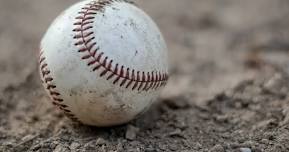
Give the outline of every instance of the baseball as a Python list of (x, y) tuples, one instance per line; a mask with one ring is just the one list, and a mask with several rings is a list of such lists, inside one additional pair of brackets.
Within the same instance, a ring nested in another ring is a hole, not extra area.
[(39, 68), (42, 82), (54, 105), (58, 107), (64, 114), (73, 120), (89, 125), (98, 126), (111, 126), (126, 123), (135, 118), (149, 108), (152, 103), (156, 100), (162, 89), (166, 84), (168, 79), (168, 71), (167, 48), (162, 35), (156, 25), (148, 15), (134, 5), (124, 0), (84, 0), (72, 6), (63, 12), (52, 24), (41, 41), (40, 50)]

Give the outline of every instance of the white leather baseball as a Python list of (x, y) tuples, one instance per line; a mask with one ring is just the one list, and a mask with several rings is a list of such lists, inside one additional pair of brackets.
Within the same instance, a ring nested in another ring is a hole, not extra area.
[(168, 80), (168, 73), (167, 50), (165, 42), (160, 32), (154, 22), (141, 10), (132, 4), (121, 0), (85, 0), (74, 5), (62, 13), (54, 22), (46, 33), (41, 43), (40, 54), (40, 73), (43, 84), (51, 98), (54, 105), (60, 108), (66, 115), (72, 119), (89, 125), (100, 126), (109, 126), (123, 124), (133, 119), (138, 115), (145, 111), (156, 99)]

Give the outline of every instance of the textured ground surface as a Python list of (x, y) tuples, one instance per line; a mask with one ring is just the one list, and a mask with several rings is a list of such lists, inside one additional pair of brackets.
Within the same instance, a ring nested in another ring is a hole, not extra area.
[(99, 128), (83, 126), (72, 123), (52, 106), (40, 83), (37, 71), (37, 50), (40, 39), (52, 20), (64, 9), (77, 0), (25, 0), (21, 1), (11, 0), (0, 0), (0, 151), (53, 151), (57, 152), (76, 151), (105, 151), (157, 152), (162, 151), (205, 152), (209, 151), (214, 152), (251, 152), (284, 152), (289, 151), (289, 30), (289, 0), (139, 0), (138, 5), (151, 15), (160, 27), (168, 43), (171, 63), (171, 77), (170, 82), (160, 98), (159, 103), (152, 107), (150, 111), (137, 120), (127, 125), (110, 128)]

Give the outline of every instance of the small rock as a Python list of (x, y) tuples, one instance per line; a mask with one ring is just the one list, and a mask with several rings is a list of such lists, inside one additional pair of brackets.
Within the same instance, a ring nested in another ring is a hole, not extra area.
[(55, 149), (54, 148), (53, 152), (68, 152), (69, 151), (68, 148), (67, 148), (62, 145), (57, 145)]
[(225, 151), (223, 147), (224, 146), (222, 146), (219, 144), (216, 145), (210, 149), (210, 152), (224, 152)]
[(170, 144), (169, 147), (170, 150), (173, 151), (178, 151), (178, 147), (179, 148), (176, 144)]
[(176, 129), (175, 131), (168, 133), (168, 136), (173, 137), (184, 137), (184, 135), (183, 135), (181, 130), (180, 129)]
[(95, 148), (96, 146), (96, 141), (94, 140), (92, 141), (91, 141), (85, 144), (84, 147), (85, 150), (90, 150)]
[(72, 150), (75, 150), (79, 148), (81, 145), (79, 143), (75, 142), (73, 142), (70, 146), (71, 151)]
[(263, 139), (262, 138), (261, 143), (268, 145), (270, 142), (268, 139)]
[(171, 125), (174, 126), (176, 128), (183, 130), (187, 129), (188, 127), (186, 119), (181, 117), (177, 117), (179, 118), (176, 118), (176, 122)]
[(104, 145), (106, 144), (106, 140), (105, 140), (102, 138), (98, 138), (96, 142), (96, 145), (101, 145), (99, 146)]
[(50, 142), (50, 147), (54, 147), (54, 148), (58, 145), (60, 145), (60, 142), (56, 140)]
[(228, 122), (229, 118), (229, 116), (227, 115), (219, 115), (215, 116), (216, 121), (221, 122)]
[(125, 138), (126, 136), (126, 139), (130, 140), (134, 140), (135, 139), (137, 134), (139, 130), (140, 129), (131, 125), (130, 124), (127, 128)]
[(239, 143), (235, 142), (229, 143), (229, 146), (227, 147), (230, 147), (234, 149), (238, 148), (240, 146)]
[(279, 73), (276, 74), (268, 81), (264, 84), (264, 88), (270, 90), (276, 90), (279, 86), (283, 86), (281, 85), (282, 75)]
[(13, 146), (15, 144), (9, 141), (6, 142), (5, 141), (3, 145), (6, 146)]
[(240, 152), (251, 152), (253, 151), (249, 148), (240, 148)]
[(25, 142), (28, 141), (32, 140), (35, 136), (29, 135), (25, 136), (24, 136), (21, 140)]

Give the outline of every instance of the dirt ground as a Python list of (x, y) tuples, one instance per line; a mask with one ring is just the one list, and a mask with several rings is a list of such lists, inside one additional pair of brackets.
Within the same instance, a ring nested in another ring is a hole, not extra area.
[(138, 5), (146, 11), (156, 21), (164, 35), (168, 45), (170, 60), (170, 81), (157, 103), (145, 115), (126, 125), (109, 128), (100, 128), (85, 126), (73, 123), (53, 107), (40, 83), (37, 67), (37, 54), (39, 42), (45, 31), (54, 18), (65, 8), (77, 1), (75, 0), (0, 0), (0, 151), (6, 152), (41, 151), (67, 152), (71, 151), (124, 152), (159, 152), (166, 151), (191, 152), (289, 152), (289, 10), (289, 0), (138, 0)]

